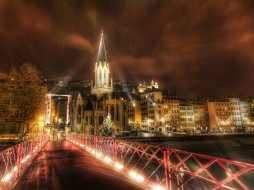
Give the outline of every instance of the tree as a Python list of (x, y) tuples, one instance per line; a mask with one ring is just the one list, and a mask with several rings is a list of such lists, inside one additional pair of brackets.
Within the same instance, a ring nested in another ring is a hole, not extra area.
[(113, 123), (112, 123), (110, 114), (108, 112), (108, 115), (104, 120), (102, 125), (100, 131), (103, 137), (104, 136), (111, 136), (114, 132), (114, 130)]
[(0, 82), (0, 112), (0, 116), (1, 118), (6, 120), (9, 117), (10, 113), (10, 108), (9, 110), (10, 104), (10, 99), (11, 95), (8, 83), (9, 79), (9, 75), (1, 73)]
[(11, 89), (12, 99), (13, 104), (16, 109), (11, 110), (19, 113), (17, 118), (24, 123), (23, 130), (24, 134), (24, 128), (27, 122), (34, 119), (44, 112), (45, 97), (46, 91), (46, 87), (44, 86), (42, 77), (38, 69), (34, 66), (28, 63), (25, 63), (19, 67), (12, 67), (9, 77), (10, 77), (9, 84), (9, 89)]

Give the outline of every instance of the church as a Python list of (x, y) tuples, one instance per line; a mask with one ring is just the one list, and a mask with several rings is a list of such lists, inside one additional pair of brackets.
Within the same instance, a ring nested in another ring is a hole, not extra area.
[(113, 81), (110, 77), (110, 73), (109, 64), (107, 61), (106, 50), (104, 40), (103, 31), (101, 35), (97, 58), (95, 64), (94, 76), (96, 77), (91, 82), (91, 92), (77, 92), (72, 95), (71, 120), (72, 131), (80, 133), (84, 133), (94, 135), (99, 134), (100, 127), (109, 113), (114, 127), (114, 133), (115, 135), (119, 134), (123, 131), (128, 131), (130, 130), (129, 126), (131, 122), (134, 125), (135, 122), (138, 126), (141, 122), (141, 117), (136, 117), (136, 120), (134, 115), (140, 115), (140, 102), (139, 98), (135, 94), (129, 93), (129, 97), (125, 91), (118, 91), (114, 90)]
[(99, 48), (98, 53), (97, 60), (95, 64), (95, 83), (92, 82), (91, 89), (91, 93), (96, 95), (99, 100), (103, 95), (107, 93), (111, 93), (113, 91), (113, 87), (112, 76), (109, 85), (109, 65), (107, 62), (106, 52), (105, 47), (104, 41), (103, 32), (101, 32), (101, 36)]

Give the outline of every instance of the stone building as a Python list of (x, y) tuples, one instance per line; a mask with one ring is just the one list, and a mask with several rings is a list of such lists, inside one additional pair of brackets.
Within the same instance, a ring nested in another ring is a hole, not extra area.
[[(116, 135), (125, 130), (129, 130), (128, 116), (131, 116), (130, 120), (140, 123), (140, 119), (136, 118), (136, 114), (133, 115), (127, 114), (127, 105), (130, 98), (129, 98), (127, 93), (118, 89), (115, 92), (113, 89), (113, 82), (109, 80), (109, 65), (107, 61), (103, 32), (101, 36), (97, 59), (95, 65), (95, 78), (94, 82), (95, 83), (91, 82), (91, 93), (87, 92), (82, 92), (72, 93), (72, 97), (71, 120), (72, 130), (76, 132), (91, 134), (99, 134), (99, 131), (104, 119), (105, 119), (109, 113), (114, 127), (114, 133)], [(135, 113), (138, 113), (138, 101), (136, 106)], [(133, 96), (130, 91), (129, 96)]]
[(168, 112), (166, 107), (164, 107), (163, 96), (162, 91), (158, 90), (151, 90), (153, 91), (148, 91), (142, 94), (141, 95), (141, 104), (142, 124), (142, 128), (143, 130), (147, 130), (153, 132), (159, 132), (164, 133), (166, 132), (165, 125), (165, 116)]
[(112, 77), (110, 81), (109, 78), (109, 73), (110, 73), (109, 69), (109, 65), (107, 61), (105, 46), (104, 42), (103, 31), (101, 34), (101, 38), (99, 47), (97, 59), (95, 65), (95, 79), (94, 84), (91, 85), (91, 92), (96, 95), (99, 100), (104, 94), (109, 93), (113, 91), (113, 86)]
[(241, 116), (242, 120), (242, 124), (245, 129), (245, 130), (250, 131), (252, 131), (252, 126), (251, 111), (251, 104), (247, 101), (243, 101), (245, 100), (241, 101), (240, 102)]
[(230, 101), (226, 100), (212, 100), (214, 101), (210, 101), (207, 103), (209, 118), (209, 127), (211, 132), (228, 131), (233, 131), (233, 125), (231, 109), (231, 105)]
[[(241, 110), (240, 98), (228, 98), (224, 100), (213, 100), (208, 102), (207, 104), (209, 117), (209, 121), (210, 131), (230, 132), (234, 132), (238, 131), (238, 132), (242, 131), (243, 124), (242, 115), (242, 111), (245, 113), (244, 116), (248, 113), (245, 112), (249, 112), (245, 109), (245, 107), (243, 104), (242, 106), (245, 110)], [(245, 121), (247, 120), (245, 117)]]
[(206, 108), (204, 104), (202, 103), (194, 103), (193, 106), (194, 120), (195, 130), (197, 130), (197, 132), (206, 131), (207, 131), (208, 127), (207, 129), (207, 117)]
[(130, 130), (141, 130), (141, 101), (139, 97), (137, 97), (133, 100), (129, 100), (129, 98), (126, 102), (126, 109), (128, 121), (128, 125), (130, 128)]
[(195, 127), (194, 118), (193, 105), (184, 104), (180, 104), (180, 129), (181, 133), (183, 131), (189, 133), (196, 132)]
[[(33, 86), (29, 86), (29, 88), (25, 88), (19, 84), (21, 82), (16, 82), (6, 74), (0, 76), (0, 138), (8, 138), (8, 139), (21, 137), (24, 133), (29, 132), (29, 136), (30, 135), (38, 134), (43, 132), (44, 122), (44, 111), (43, 106), (45, 102), (45, 95), (47, 92), (47, 88), (43, 85), (35, 86), (40, 89), (40, 93), (37, 97), (30, 95), (33, 94)], [(27, 100), (31, 100), (33, 99), (35, 103), (28, 101), (26, 105), (23, 104)], [(35, 106), (38, 104), (39, 106)]]
[(180, 105), (179, 100), (175, 98), (172, 98), (168, 97), (170, 98), (165, 98), (163, 99), (164, 105), (168, 113), (165, 117), (166, 122), (165, 123), (166, 127), (166, 131), (169, 132), (169, 131), (172, 132), (180, 131)]

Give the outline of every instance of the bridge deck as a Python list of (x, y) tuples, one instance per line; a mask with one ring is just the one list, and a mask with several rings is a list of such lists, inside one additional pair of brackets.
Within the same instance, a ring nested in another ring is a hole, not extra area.
[(139, 189), (143, 189), (135, 183), (133, 183), (123, 175), (114, 170), (82, 149), (67, 141), (60, 141), (56, 142), (49, 141), (28, 169), (14, 189), (20, 190), (31, 189), (87, 189), (91, 190), (102, 189), (115, 189), (121, 190)]

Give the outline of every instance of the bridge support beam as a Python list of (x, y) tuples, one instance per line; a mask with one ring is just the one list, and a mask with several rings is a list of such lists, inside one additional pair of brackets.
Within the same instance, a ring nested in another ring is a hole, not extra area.
[(165, 173), (166, 187), (167, 189), (172, 190), (171, 179), (170, 168), (170, 164), (169, 155), (170, 155), (168, 150), (166, 151), (164, 151), (164, 161)]
[(50, 125), (50, 121), (51, 111), (51, 96), (52, 95), (48, 94), (46, 96), (46, 112), (45, 121), (45, 125)]

